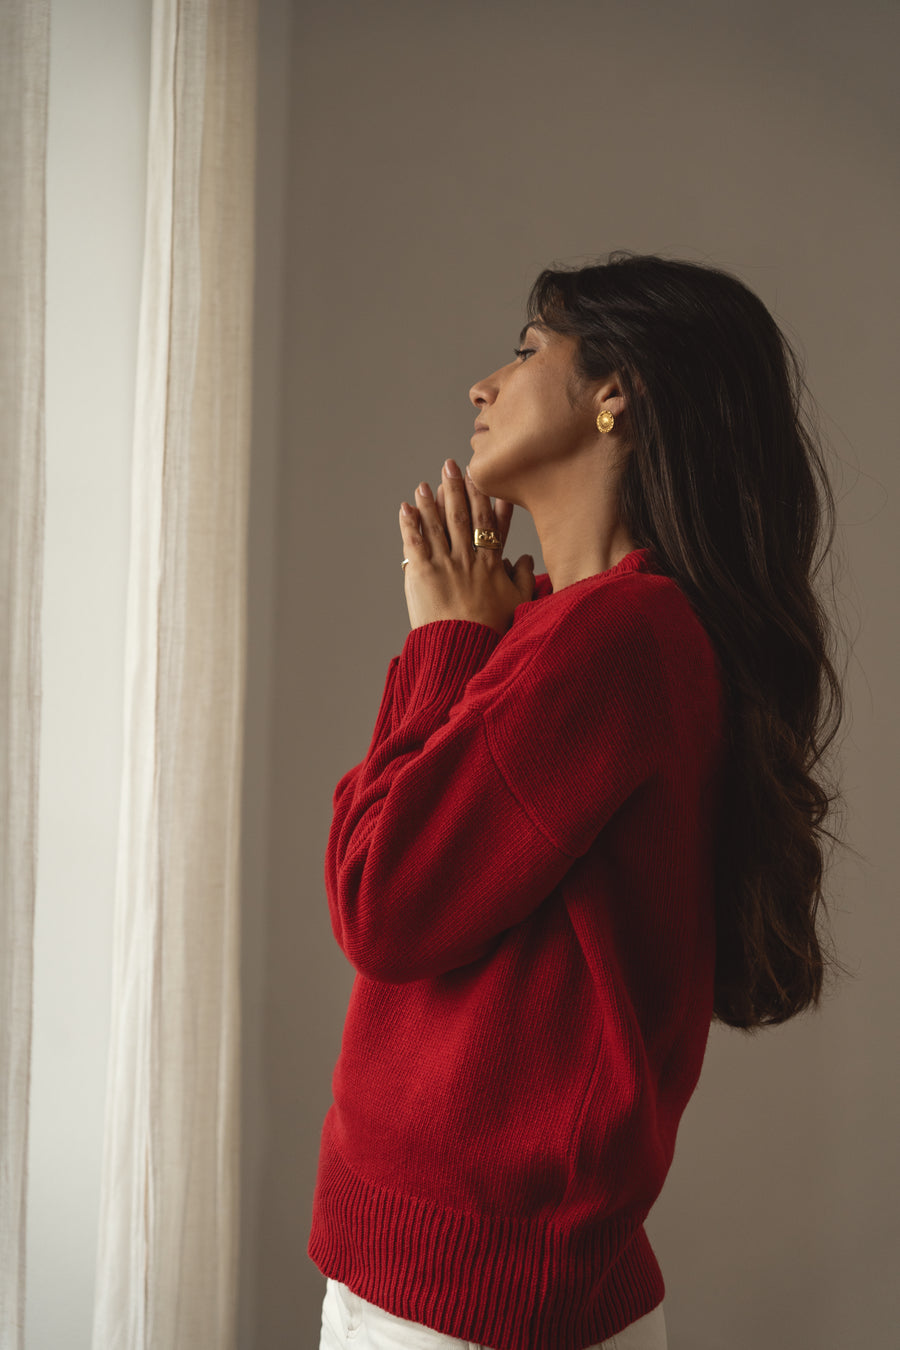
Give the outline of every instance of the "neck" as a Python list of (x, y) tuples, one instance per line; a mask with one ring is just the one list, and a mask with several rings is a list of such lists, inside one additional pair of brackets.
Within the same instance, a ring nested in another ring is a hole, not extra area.
[(544, 562), (554, 593), (575, 582), (608, 570), (638, 546), (609, 504), (602, 503), (599, 512), (595, 501), (587, 499), (573, 514), (570, 501), (562, 511), (549, 503), (531, 511), (540, 542)]

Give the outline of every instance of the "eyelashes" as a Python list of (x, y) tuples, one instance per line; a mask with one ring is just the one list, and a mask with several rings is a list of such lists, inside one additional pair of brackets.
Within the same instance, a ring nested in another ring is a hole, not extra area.
[(514, 353), (516, 357), (524, 357), (528, 355), (533, 354), (536, 349), (520, 348), (515, 348)]

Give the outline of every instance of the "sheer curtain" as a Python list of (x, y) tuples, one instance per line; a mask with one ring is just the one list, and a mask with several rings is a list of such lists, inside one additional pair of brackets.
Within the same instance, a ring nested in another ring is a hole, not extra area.
[(24, 1340), (28, 1110), (32, 1032), (33, 947), (37, 857), (41, 667), (40, 635), (44, 522), (45, 448), (44, 391), (46, 204), (45, 190), (49, 61), (49, 0), (5, 0), (0, 7), (0, 446), (0, 788), (0, 1096), (0, 1342), (5, 1350), (21, 1350)]
[(147, 203), (133, 450), (131, 543), (125, 661), (124, 758), (115, 900), (113, 999), (93, 1348), (225, 1349), (235, 1344), (239, 1197), (239, 960), (240, 790), (243, 756), (246, 543), (251, 397), (257, 5), (251, 0), (154, 0), (152, 20)]
[[(258, 0), (153, 0), (146, 221), (136, 388), (125, 666), (124, 746), (114, 907), (113, 990), (93, 1336), (94, 1349), (229, 1350), (236, 1343), (240, 1099), (239, 896), (246, 617), (246, 543), (250, 440)], [(4, 1350), (24, 1347), (26, 1198), (41, 677), (40, 645), (44, 501), (45, 180), (49, 62), (50, 0), (5, 0), (0, 7), (0, 331), (3, 340), (0, 367), (0, 591), (4, 629), (0, 657), (0, 807), (3, 893), (0, 920), (0, 1341)]]

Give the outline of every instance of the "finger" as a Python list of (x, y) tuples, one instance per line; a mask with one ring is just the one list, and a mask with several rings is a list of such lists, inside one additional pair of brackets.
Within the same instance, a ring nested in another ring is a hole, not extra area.
[[(465, 485), (469, 497), (473, 529), (495, 530), (500, 533), (490, 497), (479, 490), (466, 471)], [(493, 549), (484, 551), (493, 552), (500, 556), (502, 549)]]
[(435, 493), (435, 501), (439, 515), (445, 530), (447, 533), (446, 504), (443, 492), (443, 482), (438, 487)]
[[(399, 512), (399, 518), (403, 548), (403, 556), (409, 559), (414, 564), (429, 557), (429, 547), (420, 530), (419, 514), (413, 503), (402, 503)], [(403, 510), (403, 504), (412, 506), (412, 514), (407, 516)]]
[(427, 541), (432, 556), (449, 553), (449, 546), (447, 536), (434, 499), (430, 492), (423, 492), (423, 487), (429, 486), (423, 481), (416, 490), (416, 503), (418, 507), (422, 534)]
[(473, 529), (471, 509), (463, 478), (448, 474), (446, 466), (442, 469), (442, 495), (445, 506), (445, 523), (452, 551), (465, 555), (471, 552), (473, 539)]

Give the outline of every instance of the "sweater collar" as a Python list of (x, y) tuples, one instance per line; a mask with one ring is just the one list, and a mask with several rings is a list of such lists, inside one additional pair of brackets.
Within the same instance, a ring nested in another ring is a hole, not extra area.
[(558, 592), (553, 592), (548, 572), (535, 575), (535, 590), (531, 601), (524, 604), (548, 598), (556, 594), (566, 594), (580, 588), (586, 587), (602, 578), (611, 577), (634, 571), (651, 572), (655, 570), (655, 561), (652, 548), (647, 546), (634, 549), (627, 554), (612, 567), (606, 570), (581, 579), (564, 587)]

